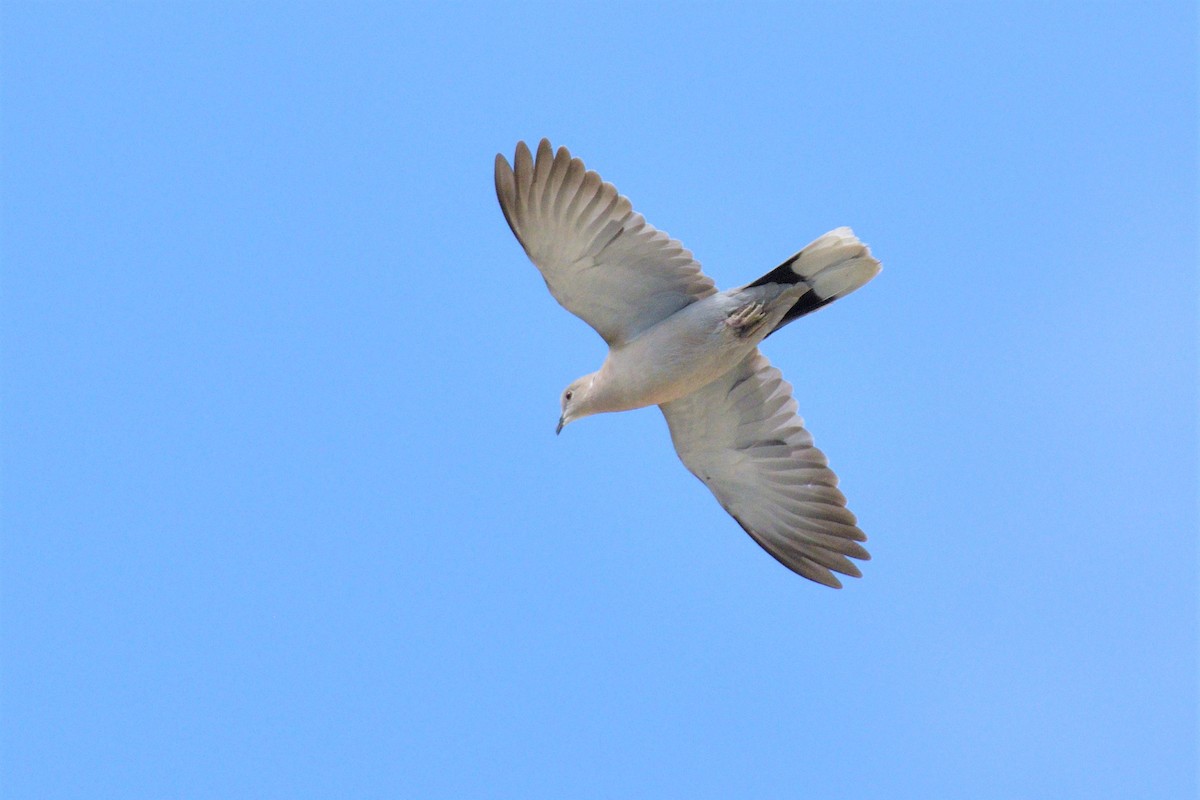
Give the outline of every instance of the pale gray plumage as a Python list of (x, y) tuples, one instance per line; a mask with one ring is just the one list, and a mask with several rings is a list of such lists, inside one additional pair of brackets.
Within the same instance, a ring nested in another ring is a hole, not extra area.
[(542, 139), (535, 159), (523, 142), (518, 144), (513, 166), (498, 154), (495, 169), (496, 192), (508, 223), (558, 301), (598, 331), (611, 348), (603, 368), (572, 383), (563, 393), (561, 426), (586, 415), (660, 404), (679, 457), (756, 542), (794, 572), (825, 585), (841, 587), (833, 572), (857, 577), (861, 574), (850, 558), (869, 560), (862, 534), (823, 455), (803, 426), (789, 385), (758, 351), (757, 343), (781, 326), (862, 286), (879, 272), (879, 264), (847, 227), (828, 233), (755, 282), (720, 293), (683, 245), (646, 223), (624, 196), (561, 147), (556, 152)]
[(858, 542), (866, 539), (849, 512), (835, 476), (800, 419), (788, 382), (757, 350), (729, 372), (695, 392), (661, 406), (678, 453), (685, 466), (709, 488), (723, 506), (762, 547), (799, 574), (826, 585), (840, 586), (829, 570), (858, 577), (860, 572), (846, 556), (869, 560), (868, 553)]
[(518, 146), (512, 169), (501, 155), (496, 160), (496, 188), (505, 217), (533, 262), (539, 267), (551, 293), (563, 306), (593, 327), (610, 346), (618, 346), (687, 305), (716, 292), (714, 285), (682, 244), (647, 224), (642, 216), (632, 210), (631, 202), (562, 148), (554, 155), (547, 140), (541, 141), (536, 164), (524, 142)]

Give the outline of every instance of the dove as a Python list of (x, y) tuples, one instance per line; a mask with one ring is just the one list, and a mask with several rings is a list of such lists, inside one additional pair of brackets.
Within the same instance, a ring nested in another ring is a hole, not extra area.
[(757, 280), (720, 292), (683, 245), (650, 225), (617, 190), (566, 150), (542, 139), (534, 155), (524, 142), (518, 143), (512, 165), (500, 153), (495, 160), (495, 189), (505, 219), (555, 299), (596, 331), (610, 347), (601, 368), (572, 382), (562, 393), (557, 433), (573, 422), (595, 414), (659, 405), (679, 458), (755, 542), (792, 571), (817, 583), (840, 589), (839, 575), (862, 577), (853, 560), (869, 560), (865, 539), (826, 459), (804, 426), (790, 385), (759, 351), (760, 342), (786, 325), (858, 289), (878, 274), (882, 266), (848, 227), (827, 232)]

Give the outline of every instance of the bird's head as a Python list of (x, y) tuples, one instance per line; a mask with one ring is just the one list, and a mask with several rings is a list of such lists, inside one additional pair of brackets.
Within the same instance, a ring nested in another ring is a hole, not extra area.
[(561, 396), (561, 415), (556, 430), (557, 435), (570, 422), (595, 413), (591, 401), (591, 392), (595, 377), (595, 372), (573, 381), (563, 392)]

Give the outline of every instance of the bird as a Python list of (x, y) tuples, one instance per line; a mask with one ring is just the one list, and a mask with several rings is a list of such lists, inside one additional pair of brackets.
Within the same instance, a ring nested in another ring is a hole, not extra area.
[(630, 201), (565, 148), (541, 139), (535, 155), (524, 141), (518, 143), (511, 166), (502, 153), (495, 158), (495, 190), (508, 225), (558, 302), (597, 331), (610, 348), (601, 368), (570, 383), (560, 396), (561, 415), (555, 432), (584, 417), (657, 405), (665, 417), (676, 454), (750, 537), (783, 565), (807, 579), (836, 589), (843, 585), (835, 574), (862, 577), (854, 560), (870, 560), (856, 516), (848, 510), (836, 476), (801, 420), (791, 386), (759, 351), (760, 342), (783, 327), (863, 286), (880, 272), (881, 264), (847, 226), (827, 232), (755, 281), (720, 292), (687, 249), (635, 212)]

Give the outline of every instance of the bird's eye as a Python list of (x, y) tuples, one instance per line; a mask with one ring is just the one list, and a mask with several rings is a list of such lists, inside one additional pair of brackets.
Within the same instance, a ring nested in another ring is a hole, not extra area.
[(572, 398), (573, 394), (571, 391), (567, 391), (564, 396), (564, 397), (566, 401), (570, 401)]

